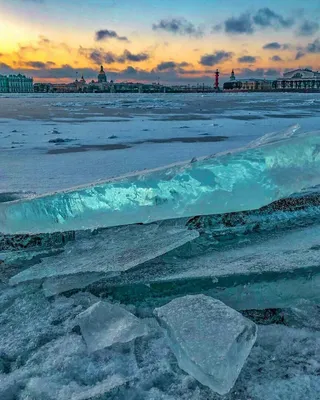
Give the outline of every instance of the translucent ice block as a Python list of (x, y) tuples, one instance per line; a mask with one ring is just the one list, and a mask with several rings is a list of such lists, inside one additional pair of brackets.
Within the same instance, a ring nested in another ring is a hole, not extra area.
[(320, 184), (320, 132), (298, 134), (295, 126), (291, 131), (268, 137), (240, 150), (216, 155), (198, 160), (134, 174), (107, 181), (33, 198), (4, 203), (0, 203), (0, 232), (8, 234), (50, 232), (116, 226), (137, 223), (144, 223), (167, 219), (255, 209), (300, 191), (304, 188)]
[(228, 393), (233, 386), (255, 342), (257, 334), (257, 328), (255, 324), (221, 302), (210, 297), (202, 295), (179, 297), (164, 306), (155, 310), (155, 314), (167, 332), (170, 346), (176, 357), (181, 368), (200, 382), (221, 395)]
[(131, 341), (137, 337), (145, 335), (148, 331), (147, 325), (125, 309), (117, 305), (101, 301), (96, 303), (80, 314), (77, 318), (77, 322), (80, 326), (82, 335), (87, 345), (89, 352), (93, 352), (110, 346), (116, 343), (125, 343)]

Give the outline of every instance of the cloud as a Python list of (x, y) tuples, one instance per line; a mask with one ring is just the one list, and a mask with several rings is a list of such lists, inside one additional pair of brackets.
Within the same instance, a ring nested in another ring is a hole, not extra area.
[(52, 61), (43, 62), (41, 61), (20, 61), (19, 65), (27, 68), (38, 69), (46, 69), (51, 68), (56, 66), (56, 63)]
[(122, 64), (128, 62), (139, 62), (148, 60), (151, 56), (145, 52), (137, 53), (135, 54), (126, 49), (121, 55), (117, 55), (112, 52), (106, 52), (102, 49), (84, 48), (80, 46), (79, 50), (79, 54), (85, 57), (95, 64), (99, 65), (106, 64), (120, 63)]
[(302, 47), (298, 48), (298, 52), (296, 53), (295, 60), (299, 60), (308, 54), (320, 54), (320, 38), (318, 38), (313, 41), (314, 42), (309, 43), (304, 47)]
[(319, 29), (320, 26), (319, 23), (313, 21), (309, 21), (305, 20), (300, 26), (297, 31), (297, 35), (300, 36), (311, 36), (316, 33)]
[(306, 54), (304, 51), (300, 50), (296, 53), (295, 60), (299, 60), (305, 56)]
[(232, 17), (226, 20), (224, 24), (225, 26), (225, 32), (233, 34), (252, 34), (254, 31), (254, 29), (251, 17), (249, 13), (245, 13), (236, 18), (237, 17)]
[(30, 62), (25, 62), (25, 66), (37, 69), (43, 69), (47, 67), (46, 64), (46, 63), (39, 61), (28, 61)]
[(137, 75), (138, 71), (137, 69), (131, 66), (129, 66), (124, 70), (121, 72), (124, 74), (133, 75)]
[(213, 25), (212, 32), (219, 32), (223, 29), (223, 25), (220, 23), (218, 24), (214, 26)]
[(261, 68), (253, 69), (247, 68), (244, 68), (236, 70), (236, 77), (243, 78), (266, 78), (270, 79), (271, 78), (276, 78), (280, 76), (280, 70), (278, 69), (272, 69), (274, 68), (266, 69)]
[(282, 47), (282, 45), (278, 42), (272, 42), (265, 44), (263, 47), (263, 49), (281, 49)]
[(277, 69), (275, 69), (269, 68), (271, 69), (266, 69), (264, 72), (264, 76), (269, 77), (279, 77), (280, 73), (281, 72)]
[(95, 40), (98, 41), (106, 40), (111, 39), (116, 39), (120, 41), (124, 41), (129, 42), (128, 38), (125, 36), (119, 36), (115, 31), (106, 29), (104, 30), (100, 30), (95, 33)]
[(22, 44), (20, 43), (18, 44), (19, 48), (18, 52), (15, 54), (21, 59), (28, 56), (32, 53), (43, 52), (52, 54), (52, 52), (56, 50), (60, 51), (64, 51), (70, 54), (72, 50), (66, 43), (53, 42), (53, 41), (42, 35), (39, 35), (38, 40), (31, 43)]
[(253, 20), (255, 24), (255, 25), (263, 27), (263, 28), (268, 27), (278, 27), (287, 28), (291, 27), (294, 23), (294, 20), (289, 18), (286, 19), (279, 14), (276, 13), (270, 9), (266, 7), (258, 10), (256, 14), (253, 16)]
[[(256, 30), (261, 29), (269, 28), (280, 29), (280, 28), (285, 29), (292, 27), (294, 23), (294, 20), (290, 18), (285, 18), (281, 15), (277, 13), (266, 7), (260, 9), (254, 14), (246, 12), (237, 17), (231, 17), (224, 21), (224, 29), (226, 33), (235, 34), (245, 34), (249, 35), (253, 34)], [(220, 30), (220, 25), (216, 25), (212, 30)]]
[(310, 43), (306, 46), (306, 50), (308, 53), (312, 53), (316, 54), (320, 53), (320, 38), (316, 39), (311, 43)]
[(241, 63), (255, 63), (257, 60), (257, 58), (253, 56), (243, 56), (239, 58), (238, 57), (238, 62)]
[(157, 65), (156, 70), (159, 71), (163, 71), (177, 69), (178, 67), (178, 69), (189, 66), (190, 64), (186, 62), (177, 63), (173, 61), (164, 61)]
[(283, 60), (279, 55), (275, 55), (271, 57), (270, 60), (276, 62), (284, 61)]
[(152, 25), (152, 28), (154, 31), (161, 30), (174, 34), (179, 35), (198, 37), (203, 37), (203, 32), (201, 28), (197, 27), (192, 23), (183, 18), (174, 18), (172, 19), (162, 19), (157, 23)]
[(10, 70), (10, 71), (12, 70), (10, 66), (8, 64), (1, 62), (0, 63), (0, 70)]
[(116, 62), (116, 56), (114, 53), (110, 52), (105, 52), (102, 50), (93, 49), (91, 50), (80, 48), (79, 53), (87, 58), (95, 64), (99, 65), (104, 64), (111, 64)]
[(139, 62), (147, 60), (150, 58), (149, 54), (143, 52), (135, 54), (131, 53), (129, 50), (125, 50), (122, 56), (118, 57), (117, 60), (118, 62), (123, 63), (128, 62), (126, 61), (135, 62)]
[(223, 62), (232, 58), (233, 54), (232, 52), (226, 52), (222, 50), (220, 51), (216, 51), (215, 53), (211, 54), (206, 54), (202, 56), (199, 62), (201, 65), (206, 66), (214, 66), (215, 64)]

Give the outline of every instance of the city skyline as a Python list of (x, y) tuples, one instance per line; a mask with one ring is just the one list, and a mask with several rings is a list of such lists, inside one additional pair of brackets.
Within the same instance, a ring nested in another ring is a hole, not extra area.
[(235, 6), (231, 1), (200, 0), (196, 2), (189, 0), (172, 2), (168, 0), (157, 1), (137, 0), (133, 1), (99, 0), (79, 1), (68, 4), (61, 0), (13, 0), (9, 2), (0, 0), (0, 15), (3, 22), (0, 28), (0, 74), (21, 73), (34, 77), (36, 82), (68, 82), (83, 74), (87, 80), (95, 79), (100, 65), (104, 65), (109, 79), (148, 82), (159, 81), (166, 83), (211, 83), (215, 69), (220, 68), (222, 81), (227, 79), (233, 68), (237, 76), (274, 78), (286, 71), (301, 67), (320, 70), (320, 6), (318, 0), (310, 1), (301, 9), (300, 2), (293, 0), (279, 8), (276, 0), (261, 1), (239, 0)]

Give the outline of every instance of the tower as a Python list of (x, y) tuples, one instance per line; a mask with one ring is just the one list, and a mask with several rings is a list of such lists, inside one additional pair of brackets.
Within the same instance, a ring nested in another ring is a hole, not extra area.
[(230, 81), (234, 81), (236, 79), (235, 76), (234, 69), (232, 69), (231, 76), (230, 77)]
[(103, 66), (101, 66), (99, 75), (98, 76), (98, 82), (101, 83), (105, 83), (107, 82), (107, 78), (103, 68)]
[(215, 73), (215, 88), (218, 92), (219, 88), (219, 76), (220, 74), (218, 68)]

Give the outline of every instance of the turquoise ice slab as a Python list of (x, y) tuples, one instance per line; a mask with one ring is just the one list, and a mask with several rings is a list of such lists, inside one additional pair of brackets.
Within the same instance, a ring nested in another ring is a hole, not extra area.
[[(152, 262), (147, 263), (134, 270), (125, 272), (120, 276), (105, 283), (104, 290), (107, 286), (111, 295), (119, 299), (130, 298), (131, 302), (154, 304), (160, 304), (179, 295), (204, 293), (222, 301), (229, 306), (236, 309), (259, 309), (285, 307), (291, 306), (301, 299), (308, 299), (316, 302), (320, 302), (320, 224), (307, 227), (278, 233), (258, 234), (250, 239), (239, 240), (238, 245), (234, 242), (229, 244), (215, 247), (209, 252), (203, 255), (180, 257), (175, 257), (174, 252)], [(184, 253), (182, 247), (180, 253)], [(95, 290), (99, 291), (99, 285)]]
[(78, 230), (125, 225), (136, 223), (144, 223), (169, 219), (256, 209), (309, 187), (320, 184), (320, 132), (297, 133), (295, 127), (289, 131), (267, 136), (247, 147), (236, 151), (216, 155), (190, 162), (182, 163), (118, 178), (111, 180), (38, 197), (0, 204), (0, 232), (7, 234), (28, 233), (48, 233), (57, 231)]
[[(43, 258), (42, 262), (22, 271), (10, 279), (10, 284), (16, 284), (27, 281), (41, 280), (47, 278), (56, 278), (70, 276), (78, 274), (79, 278), (79, 287), (85, 287), (82, 274), (92, 273), (112, 276), (166, 253), (198, 237), (198, 232), (188, 230), (183, 223), (169, 221), (158, 224), (125, 226), (104, 230), (92, 235), (86, 235), (66, 244), (63, 252), (55, 256)], [(65, 281), (67, 286), (77, 287), (76, 276), (70, 281)]]

